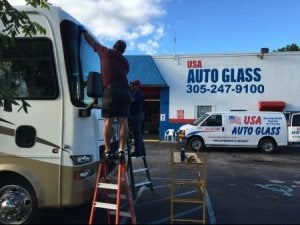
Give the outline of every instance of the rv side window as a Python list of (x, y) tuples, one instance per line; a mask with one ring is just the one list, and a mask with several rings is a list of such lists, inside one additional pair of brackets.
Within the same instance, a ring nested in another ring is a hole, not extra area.
[(292, 124), (290, 125), (295, 126), (300, 126), (300, 115), (293, 115), (292, 120)]
[(44, 38), (20, 38), (12, 42), (4, 48), (0, 49), (0, 90), (4, 95), (11, 96), (15, 99), (27, 99), (31, 100), (46, 99), (54, 99), (58, 97), (58, 92), (53, 55), (51, 40)]
[(220, 115), (212, 115), (206, 119), (207, 120), (203, 122), (202, 126), (222, 126), (222, 116)]

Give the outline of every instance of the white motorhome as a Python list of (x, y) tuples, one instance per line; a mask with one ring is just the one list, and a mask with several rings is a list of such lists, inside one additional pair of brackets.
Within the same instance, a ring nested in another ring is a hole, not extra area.
[(90, 201), (94, 190), (100, 152), (103, 148), (101, 109), (92, 109), (97, 100), (89, 97), (87, 87), (88, 74), (92, 71), (99, 71), (100, 67), (99, 57), (88, 44), (78, 28), (79, 22), (60, 8), (52, 6), (48, 9), (25, 7), (17, 7), (18, 10), (26, 12), (32, 20), (38, 23), (46, 29), (46, 35), (38, 35), (31, 38), (19, 35), (12, 46), (0, 49), (0, 93), (2, 97), (13, 95), (13, 105), (8, 101), (1, 100), (0, 115), (0, 224), (17, 224), (28, 223), (34, 220), (40, 208), (51, 207), (77, 206)]
[[(177, 140), (186, 144), (193, 150), (198, 150), (205, 146), (206, 147), (243, 147), (258, 148), (265, 153), (273, 153), (277, 147), (289, 145), (287, 120), (283, 112), (244, 111), (228, 111), (226, 112), (213, 112), (205, 113), (192, 124), (188, 124), (181, 126), (177, 132)], [(297, 141), (295, 136), (293, 141)], [(298, 142), (299, 140), (299, 131), (298, 133)]]

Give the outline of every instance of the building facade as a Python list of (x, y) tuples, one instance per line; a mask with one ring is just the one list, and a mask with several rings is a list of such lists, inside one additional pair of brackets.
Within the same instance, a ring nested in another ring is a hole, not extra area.
[(129, 79), (140, 79), (142, 83), (142, 89), (145, 93), (145, 111), (150, 110), (154, 110), (154, 115), (152, 112), (147, 114), (145, 124), (151, 124), (157, 127), (157, 131), (160, 139), (164, 139), (164, 132), (170, 128), (177, 130), (180, 125), (193, 122), (200, 114), (210, 111), (249, 110), (276, 111), (300, 111), (299, 91), (300, 81), (300, 52), (271, 52), (273, 53), (229, 54), (195, 55), (146, 56), (127, 56), (130, 62), (131, 68)]

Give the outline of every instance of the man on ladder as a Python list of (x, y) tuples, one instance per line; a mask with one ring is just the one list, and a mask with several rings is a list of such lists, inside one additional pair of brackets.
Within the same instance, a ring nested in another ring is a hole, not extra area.
[(133, 134), (135, 151), (130, 155), (133, 157), (137, 157), (144, 156), (146, 155), (144, 143), (142, 133), (142, 128), (144, 119), (143, 104), (143, 95), (141, 91), (140, 90), (141, 82), (138, 80), (134, 80), (136, 81), (131, 82), (131, 92), (132, 98), (130, 108), (130, 122)]
[[(87, 42), (94, 50), (98, 54), (101, 65), (100, 69), (102, 76), (103, 87), (102, 110), (101, 110), (104, 121), (103, 134), (105, 147), (104, 152), (101, 156), (101, 160), (99, 168), (90, 217), (89, 224), (93, 224), (94, 220), (95, 208), (106, 208), (108, 212), (114, 211), (116, 215), (115, 224), (119, 224), (119, 216), (121, 216), (119, 211), (120, 201), (121, 182), (125, 180), (126, 193), (130, 210), (131, 211), (130, 216), (132, 219), (132, 223), (135, 224), (135, 217), (131, 199), (130, 188), (128, 192), (129, 185), (127, 177), (127, 172), (125, 154), (126, 143), (128, 132), (128, 124), (129, 110), (131, 99), (131, 95), (128, 86), (128, 81), (129, 63), (124, 54), (126, 47), (126, 43), (122, 40), (117, 40), (111, 49), (101, 44), (85, 30), (83, 26), (79, 26), (78, 28), (80, 32), (82, 32)], [(117, 190), (116, 204), (98, 201), (98, 189), (111, 189), (106, 191)], [(108, 171), (108, 166), (111, 165), (113, 160), (118, 160), (118, 173), (117, 184), (113, 184), (107, 179)], [(118, 151), (114, 150), (111, 150), (111, 141), (113, 133), (113, 125), (116, 117), (119, 124), (118, 135), (119, 133), (119, 142)], [(98, 182), (101, 180), (101, 176), (104, 176), (104, 182)]]
[[(144, 142), (142, 134), (143, 132), (142, 126), (143, 127), (144, 116), (143, 107), (143, 95), (140, 90), (141, 82), (138, 80), (134, 80), (136, 81), (130, 82), (131, 88), (131, 93), (132, 97), (130, 109), (129, 127), (130, 133), (129, 131), (128, 146), (128, 168), (130, 172), (131, 183), (133, 196), (135, 199), (136, 195), (135, 188), (143, 186), (148, 186), (153, 192), (153, 189), (150, 174), (146, 160), (146, 155)], [(146, 172), (147, 177), (146, 181), (135, 183), (135, 179), (134, 174), (138, 173), (140, 172)], [(140, 158), (140, 156), (143, 160), (143, 168), (133, 169), (132, 158)], [(132, 133), (133, 135), (135, 151), (131, 153)]]
[[(105, 149), (104, 153), (102, 157), (108, 158), (113, 158), (117, 155), (122, 158), (125, 153), (126, 142), (128, 133), (128, 123), (127, 119), (129, 115), (129, 110), (131, 98), (130, 92), (128, 86), (128, 80), (127, 76), (129, 71), (129, 63), (124, 54), (126, 47), (126, 43), (122, 40), (118, 40), (114, 45), (112, 49), (102, 45), (96, 40), (89, 33), (85, 31), (83, 27), (79, 25), (79, 28), (82, 32), (86, 40), (92, 47), (96, 53), (98, 53), (101, 65), (101, 70), (103, 82), (103, 91), (102, 114), (102, 118), (104, 118), (104, 122), (103, 133)], [(117, 153), (111, 151), (110, 146), (112, 135), (112, 125), (116, 117), (120, 125), (119, 135), (120, 133), (119, 148)]]

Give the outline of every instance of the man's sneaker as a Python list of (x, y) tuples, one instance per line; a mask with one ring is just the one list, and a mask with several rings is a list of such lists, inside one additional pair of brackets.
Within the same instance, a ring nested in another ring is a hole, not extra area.
[(113, 153), (112, 155), (111, 151), (105, 151), (102, 156), (101, 158), (108, 159), (112, 159), (113, 157)]
[(125, 161), (125, 151), (123, 150), (119, 150), (118, 153), (118, 159), (123, 160), (121, 161)]

